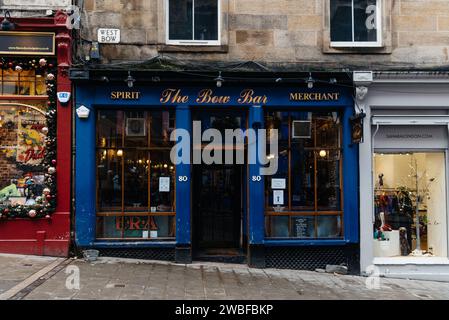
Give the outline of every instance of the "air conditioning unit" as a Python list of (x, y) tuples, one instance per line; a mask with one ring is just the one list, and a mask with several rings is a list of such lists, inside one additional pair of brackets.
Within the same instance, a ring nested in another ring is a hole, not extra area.
[(299, 139), (306, 139), (311, 138), (312, 125), (310, 120), (294, 120), (292, 124), (292, 138)]
[(126, 121), (126, 135), (128, 136), (135, 137), (139, 137), (146, 136), (146, 133), (145, 118), (127, 118)]

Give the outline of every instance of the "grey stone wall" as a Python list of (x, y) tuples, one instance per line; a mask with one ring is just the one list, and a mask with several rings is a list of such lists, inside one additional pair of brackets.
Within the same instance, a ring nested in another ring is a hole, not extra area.
[[(118, 45), (101, 45), (102, 62), (107, 63), (119, 61), (142, 61), (161, 55), (185, 61), (193, 60), (207, 63), (211, 61), (224, 62), (255, 61), (270, 66), (299, 69), (303, 68), (328, 69), (356, 68), (385, 69), (428, 69), (449, 67), (449, 0), (383, 0), (383, 33), (384, 47), (379, 49), (337, 49), (329, 47), (329, 0), (221, 0), (222, 16), (221, 46), (209, 47), (169, 46), (165, 44), (165, 0), (77, 0), (76, 4), (83, 4), (83, 13), (81, 35), (86, 40), (95, 41), (98, 28), (120, 28), (122, 35), (122, 42)], [(65, 3), (70, 1), (42, 0), (2, 0), (10, 5), (22, 3), (54, 5)], [(86, 56), (90, 46), (86, 44), (79, 49), (79, 56)]]

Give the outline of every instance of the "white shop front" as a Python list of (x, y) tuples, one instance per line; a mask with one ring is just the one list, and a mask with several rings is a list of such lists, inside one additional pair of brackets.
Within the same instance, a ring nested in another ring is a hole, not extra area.
[(372, 83), (363, 83), (369, 92), (358, 96), (358, 107), (364, 110), (366, 117), (364, 123), (364, 140), (360, 145), (360, 214), (361, 272), (367, 274), (378, 273), (383, 276), (416, 279), (430, 279), (440, 281), (449, 281), (449, 267), (448, 250), (449, 246), (448, 227), (449, 199), (448, 195), (449, 167), (449, 75), (445, 73), (385, 73), (375, 73)]

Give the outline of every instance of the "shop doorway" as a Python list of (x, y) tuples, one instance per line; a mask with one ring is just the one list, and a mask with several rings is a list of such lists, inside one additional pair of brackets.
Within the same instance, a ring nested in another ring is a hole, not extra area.
[[(202, 135), (208, 128), (219, 132), (223, 138), (222, 143), (211, 153), (217, 157), (213, 163), (208, 162), (203, 158), (201, 163), (193, 163), (192, 168), (192, 234), (193, 254), (195, 259), (201, 260), (242, 263), (246, 261), (245, 249), (246, 244), (245, 233), (246, 174), (246, 146), (225, 140), (227, 130), (246, 130), (245, 114), (237, 111), (227, 112), (222, 111), (209, 112), (194, 112), (192, 121), (200, 122)], [(193, 142), (193, 152), (203, 152), (208, 142)], [(226, 155), (232, 155), (232, 162), (226, 161)], [(237, 154), (243, 155), (243, 159), (238, 160)]]
[(193, 226), (194, 242), (198, 254), (213, 254), (225, 255), (228, 253), (232, 254), (237, 250), (241, 248), (241, 227), (243, 206), (242, 199), (242, 166), (236, 165), (199, 165), (194, 167), (194, 184), (193, 188), (194, 192), (193, 206), (194, 216)]

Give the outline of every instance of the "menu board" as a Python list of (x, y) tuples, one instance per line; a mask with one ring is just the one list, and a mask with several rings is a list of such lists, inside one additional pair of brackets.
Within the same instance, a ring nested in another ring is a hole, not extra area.
[(310, 238), (314, 237), (314, 217), (303, 216), (301, 217), (292, 217), (292, 221), (291, 228), (292, 228), (291, 233), (293, 237), (302, 238)]

